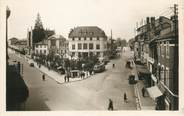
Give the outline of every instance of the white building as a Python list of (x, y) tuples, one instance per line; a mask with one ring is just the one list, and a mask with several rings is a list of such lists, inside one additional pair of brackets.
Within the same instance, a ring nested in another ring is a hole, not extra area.
[(48, 45), (49, 53), (59, 54), (63, 54), (62, 55), (66, 53), (67, 53), (68, 44), (66, 40), (63, 36), (59, 35), (54, 35), (50, 36), (47, 40), (48, 40)]
[(42, 54), (47, 55), (48, 53), (48, 47), (47, 40), (43, 40), (43, 41), (36, 43), (35, 46), (34, 53), (37, 54)]
[(72, 57), (85, 57), (93, 55), (98, 55), (100, 57), (104, 57), (106, 55), (107, 49), (107, 37), (104, 31), (98, 27), (96, 26), (79, 26), (81, 27), (77, 27), (71, 30), (69, 34), (69, 52)]

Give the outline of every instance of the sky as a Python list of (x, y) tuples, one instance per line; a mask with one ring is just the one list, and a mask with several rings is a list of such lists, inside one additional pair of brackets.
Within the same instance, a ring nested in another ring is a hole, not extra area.
[(14, 37), (18, 37), (16, 38), (22, 39), (27, 37), (27, 29), (33, 28), (35, 23), (36, 17), (39, 12), (44, 28), (54, 29), (56, 33), (62, 35), (66, 38), (68, 38), (68, 34), (71, 28), (79, 26), (97, 26), (104, 30), (107, 36), (109, 36), (112, 28), (113, 38), (119, 38), (128, 40), (135, 36), (135, 32), (136, 22), (140, 22), (147, 17), (156, 16), (160, 16), (163, 12), (163, 15), (168, 15), (169, 11), (169, 7), (172, 7), (174, 3), (178, 3), (178, 0), (2, 0), (4, 5), (7, 5), (11, 11), (11, 14), (8, 20), (9, 22), (9, 38)]

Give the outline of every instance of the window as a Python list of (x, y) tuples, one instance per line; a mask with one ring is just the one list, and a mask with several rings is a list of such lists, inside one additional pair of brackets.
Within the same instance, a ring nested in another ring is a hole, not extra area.
[(72, 50), (75, 50), (75, 44), (72, 45)]
[(38, 48), (38, 45), (36, 45), (36, 48)]
[(164, 81), (164, 66), (163, 68), (162, 66), (160, 74), (161, 73), (160, 75), (161, 77), (161, 81), (165, 82)]
[(82, 44), (80, 43), (78, 43), (78, 50), (81, 50), (82, 48)]
[(89, 49), (93, 49), (93, 43), (89, 43)]
[(62, 41), (59, 41), (59, 46), (62, 46)]
[(98, 43), (96, 46), (96, 49), (100, 49), (100, 45)]
[(97, 37), (97, 40), (99, 40), (99, 37)]
[(42, 50), (40, 50), (40, 54), (42, 54)]
[(84, 43), (83, 45), (83, 49), (87, 49), (87, 43)]
[(72, 41), (74, 41), (75, 40), (73, 36)]
[(157, 44), (157, 46), (158, 56), (160, 56), (160, 44)]
[(100, 56), (100, 52), (97, 52), (97, 56)]
[(169, 57), (169, 42), (166, 42), (166, 56)]
[(38, 54), (38, 50), (36, 50), (36, 54)]
[(78, 40), (81, 40), (80, 36)]
[(90, 37), (90, 41), (92, 41), (92, 37)]
[(165, 80), (165, 84), (168, 88), (169, 86), (169, 79), (170, 81), (169, 74), (169, 68), (166, 67), (166, 71), (165, 75), (166, 73), (165, 78), (166, 78)]
[(72, 52), (72, 56), (75, 56), (75, 52)]
[(56, 46), (56, 40), (51, 40), (51, 46)]
[(86, 40), (86, 37), (84, 37), (84, 40)]
[(46, 50), (44, 50), (44, 54), (46, 54)]
[(164, 43), (162, 41), (161, 46), (161, 54), (163, 58), (164, 56)]

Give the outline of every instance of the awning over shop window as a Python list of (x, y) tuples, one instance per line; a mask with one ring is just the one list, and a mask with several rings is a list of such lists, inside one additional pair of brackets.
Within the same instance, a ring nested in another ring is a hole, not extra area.
[(162, 93), (157, 86), (152, 86), (154, 87), (147, 88), (147, 90), (151, 98), (152, 97), (154, 99), (164, 94), (162, 94)]

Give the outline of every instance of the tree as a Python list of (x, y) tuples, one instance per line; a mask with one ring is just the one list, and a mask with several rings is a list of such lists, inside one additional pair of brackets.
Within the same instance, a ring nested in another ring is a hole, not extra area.
[(124, 40), (121, 40), (121, 46), (124, 47), (128, 44), (127, 43), (126, 39), (122, 39)]
[(38, 13), (37, 18), (35, 22), (35, 25), (33, 31), (33, 44), (36, 43), (37, 43), (43, 40), (46, 36), (45, 37), (45, 32), (43, 27), (40, 15)]

